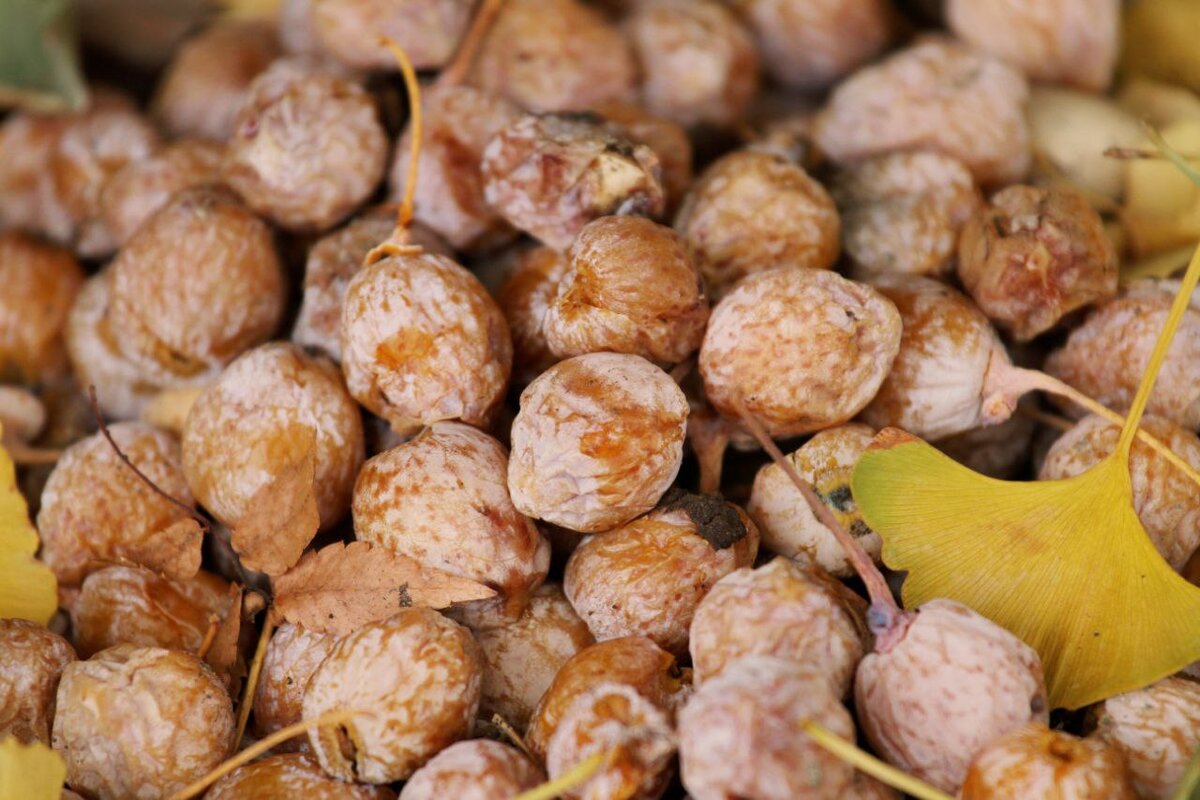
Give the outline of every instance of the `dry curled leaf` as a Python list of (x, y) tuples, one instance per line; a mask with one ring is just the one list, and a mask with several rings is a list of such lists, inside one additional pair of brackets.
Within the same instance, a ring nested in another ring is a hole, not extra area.
[(366, 542), (353, 542), (349, 544), (336, 543), (306, 554), (295, 567), (272, 581), (275, 598), (274, 612), (284, 619), (312, 631), (342, 636), (368, 623), (386, 619), (404, 607), (423, 606), (438, 609), (457, 603), (491, 598), (497, 594), (495, 590), (480, 583), (424, 567), (414, 560)]
[(229, 604), (225, 614), (221, 620), (211, 646), (203, 658), (224, 681), (232, 696), (237, 696), (237, 686), (242, 676), (241, 671), (239, 644), (241, 634), (243, 607), (242, 600), (244, 588), (237, 584), (231, 584), (229, 591)]
[(274, 576), (281, 575), (297, 563), (306, 547), (318, 531), (320, 521), (315, 489), (315, 447), (310, 443), (299, 457), (292, 460), (268, 483), (255, 493), (248, 505), (246, 513), (232, 531), (232, 545), (246, 567)]
[(35, 741), (25, 746), (11, 735), (0, 741), (0, 800), (57, 800), (61, 797), (66, 775), (66, 766), (60, 755), (45, 744)]
[[(0, 445), (0, 618), (23, 618), (45, 626), (57, 609), (57, 582), (53, 572), (33, 557), (39, 545), (39, 538), (29, 519), (27, 506), (16, 486), (15, 466), (7, 451)], [(4, 428), (0, 425), (0, 439)]]
[(195, 577), (201, 565), (201, 550), (204, 531), (196, 519), (188, 517), (177, 521), (144, 541), (131, 544), (125, 555), (130, 561), (157, 571), (170, 578), (184, 580)]

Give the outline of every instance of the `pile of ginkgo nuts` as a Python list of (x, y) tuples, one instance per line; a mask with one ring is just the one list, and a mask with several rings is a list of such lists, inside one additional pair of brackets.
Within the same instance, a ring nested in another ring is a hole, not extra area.
[[(1200, 158), (1200, 66), (1172, 61), (1128, 24), (1154, 0), (289, 0), (211, 14), (157, 64), (135, 66), (85, 41), (89, 103), (75, 111), (10, 110), (0, 133), (0, 602), (49, 600), (44, 614), (0, 612), (1, 787), (53, 777), (51, 796), (89, 800), (346, 798), (418, 800), (863, 800), (867, 798), (1104, 800), (1181, 798), (1200, 777), (1200, 669), (1192, 666), (1076, 707), (1058, 708), (1047, 654), (952, 596), (901, 606), (905, 573), (888, 569), (889, 533), (856, 503), (855, 464), (906, 431), (984, 476), (1021, 481), (1069, 479), (1109, 457), (1164, 327), (1177, 326), (1130, 457), (1133, 509), (1169, 575), (1200, 583), (1200, 295), (1171, 311), (1200, 228), (1200, 191), (1151, 142)], [(9, 570), (6, 553), (27, 529), (37, 561)], [(1006, 595), (1011, 567), (996, 567), (994, 595)]]

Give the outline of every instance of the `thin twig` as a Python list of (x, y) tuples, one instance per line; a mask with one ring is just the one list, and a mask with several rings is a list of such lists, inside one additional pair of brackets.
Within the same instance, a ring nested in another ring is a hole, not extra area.
[(209, 614), (209, 625), (204, 638), (196, 654), (199, 659), (205, 659), (215, 640), (220, 627), (220, 618), (214, 614)]
[(886, 784), (908, 795), (925, 800), (953, 800), (950, 796), (910, 775), (864, 752), (851, 742), (841, 738), (816, 722), (807, 719), (801, 726), (805, 733), (817, 744), (850, 765)]
[(496, 726), (509, 740), (529, 758), (535, 762), (539, 761), (532, 752), (524, 739), (500, 713), (494, 713), (491, 719), (492, 724)]
[(250, 667), (239, 708), (235, 742), (235, 749), (240, 746), (252, 707), (263, 664), (268, 643), (275, 626), (274, 614), (269, 611), (263, 621), (263, 626)]
[[(1157, 150), (1129, 147), (1114, 146), (1104, 149), (1103, 156), (1120, 160), (1167, 160), (1167, 156)], [(1189, 161), (1200, 161), (1200, 155), (1191, 154), (1182, 157)]]

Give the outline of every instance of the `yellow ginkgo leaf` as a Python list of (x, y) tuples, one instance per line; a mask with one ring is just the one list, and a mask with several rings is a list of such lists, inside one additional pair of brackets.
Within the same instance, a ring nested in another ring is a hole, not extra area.
[(66, 765), (58, 754), (44, 744), (37, 742), (23, 746), (12, 735), (0, 740), (0, 800), (59, 800), (66, 777)]
[(20, 618), (46, 625), (57, 609), (57, 584), (55, 576), (50, 568), (33, 558), (40, 541), (29, 519), (27, 506), (16, 486), (15, 466), (8, 452), (0, 445), (0, 618)]
[[(0, 445), (0, 551), (16, 551), (31, 555), (36, 552), (39, 542), (37, 534), (29, 520), (27, 506), (23, 497), (17, 489), (14, 462), (6, 450)], [(4, 430), (0, 425), (0, 437)]]

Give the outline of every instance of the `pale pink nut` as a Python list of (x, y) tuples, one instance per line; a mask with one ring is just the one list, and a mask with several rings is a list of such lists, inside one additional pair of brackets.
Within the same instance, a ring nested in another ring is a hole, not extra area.
[(547, 246), (538, 246), (518, 253), (511, 271), (497, 293), (497, 301), (504, 312), (513, 339), (513, 381), (519, 385), (527, 385), (558, 360), (551, 351), (544, 332), (544, 319), (557, 294), (559, 284), (569, 270), (569, 262), (563, 254)]
[(896, 151), (922, 149), (939, 151), (965, 162), (977, 181), (986, 185), (1006, 184), (1022, 179), (1031, 163), (1030, 135), (1024, 112), (1030, 89), (1023, 75), (999, 60), (947, 38), (931, 37), (922, 39), (877, 64), (863, 68), (838, 86), (815, 122), (814, 135), (819, 147), (839, 164)]
[(958, 38), (1019, 68), (1033, 81), (1068, 84), (1085, 90), (1103, 92), (1111, 83), (1120, 45), (1121, 2), (1116, 0), (950, 0), (946, 8), (947, 25)]
[(351, 395), (369, 410), (387, 420), (395, 432), (408, 436), (440, 420), (458, 420), (481, 427), (488, 425), (502, 401), (511, 371), (512, 347), (510, 334), (500, 309), (475, 276), (450, 258), (430, 253), (392, 255), (363, 268), (350, 280), (341, 319), (342, 366)]
[(607, 101), (632, 98), (637, 80), (637, 64), (629, 44), (616, 27), (606, 20), (601, 12), (578, 0), (507, 0), (482, 45), (471, 74), (471, 82), (482, 89), (503, 96), (521, 107), (537, 112), (589, 109)]
[(937, 599), (922, 605), (900, 640), (889, 651), (869, 653), (859, 664), (855, 686), (855, 708), (866, 736), (881, 758), (946, 792), (957, 792), (975, 755), (990, 742), (1031, 721), (1047, 723), (1049, 708), (1038, 654), (1006, 630), (953, 600)]
[(638, 356), (609, 353), (594, 353), (569, 359), (551, 367), (521, 393), (521, 407), (511, 430), (512, 451), (508, 467), (508, 485), (515, 507), (527, 515), (580, 532), (597, 532), (612, 529), (652, 509), (674, 480), (680, 467), (689, 407), (684, 393), (665, 372)]
[(227, 145), (221, 173), (223, 178), (255, 212), (292, 231), (321, 231), (332, 227), (369, 198), (383, 177), (389, 144), (372, 98), (364, 89), (349, 80), (302, 63), (286, 60), (278, 62), (253, 81), (235, 120), (235, 129)]
[(284, 52), (290, 55), (317, 55), (316, 35), (311, 14), (312, 0), (282, 0), (278, 14), (277, 34)]
[(0, 126), (0, 152), (12, 155), (0, 161), (0, 228), (23, 230), (40, 235), (57, 244), (67, 244), (73, 232), (73, 223), (55, 192), (52, 172), (49, 166), (59, 139), (71, 120), (69, 115), (51, 115), (17, 112), (9, 115)]
[(532, 521), (515, 508), (506, 483), (508, 455), (498, 440), (465, 424), (439, 421), (411, 440), (375, 456), (364, 465), (354, 486), (353, 513), (355, 538), (387, 548), (431, 568), (482, 582), (498, 590), (510, 616), (518, 616), (528, 601), (529, 595), (544, 579), (549, 567), (551, 549)]
[(702, 279), (681, 238), (671, 229), (641, 217), (605, 216), (590, 222), (581, 230), (567, 254), (569, 265), (543, 318), (544, 335), (552, 354), (562, 358), (603, 351), (635, 354), (659, 364), (670, 365), (682, 362), (700, 348), (709, 314), (709, 304)]
[(246, 516), (255, 497), (311, 449), (314, 464), (313, 485), (322, 528), (336, 524), (349, 509), (355, 478), (365, 458), (361, 411), (347, 392), (337, 366), (323, 357), (310, 356), (293, 344), (276, 342), (260, 346), (240, 356), (197, 398), (188, 414), (182, 436), (183, 465), (190, 489), (199, 502), (224, 524), (233, 528)]
[(445, 64), (454, 53), (469, 22), (473, 5), (472, 0), (311, 0), (309, 8), (310, 24), (318, 50), (350, 68), (358, 70), (399, 70), (394, 55), (378, 40), (387, 36), (401, 46), (417, 69), (438, 68)]
[[(262, 738), (284, 727), (301, 721), (303, 696), (311, 676), (333, 649), (339, 639), (335, 636), (306, 630), (300, 626), (284, 622), (273, 633), (267, 647), (253, 703), (254, 730)], [(307, 741), (289, 740), (276, 749), (306, 749)]]
[(836, 735), (854, 741), (854, 723), (823, 672), (788, 660), (754, 654), (736, 661), (720, 676), (701, 685), (679, 712), (679, 742), (682, 782), (694, 800), (724, 800), (731, 797), (752, 797), (764, 800), (823, 800), (842, 797), (853, 781), (854, 768), (818, 745), (804, 730), (804, 722), (814, 721)]
[(892, 276), (872, 284), (897, 307), (903, 326), (899, 351), (886, 379), (860, 417), (873, 428), (898, 427), (926, 440), (937, 440), (982, 426), (989, 369), (1008, 366), (1008, 356), (1000, 339), (983, 313), (964, 295), (933, 279), (914, 276)]
[(937, 448), (956, 461), (974, 471), (997, 479), (1008, 480), (1015, 479), (1029, 460), (1031, 446), (1037, 426), (1033, 419), (1022, 413), (1014, 413), (1010, 418), (1000, 423), (976, 428), (932, 442)]
[(646, 145), (633, 142), (621, 128), (592, 113), (543, 114), (524, 114), (494, 135), (485, 147), (481, 164), (485, 201), (513, 225), (557, 250), (565, 250), (589, 221), (611, 214), (658, 216), (666, 207), (660, 158)]
[(76, 652), (64, 638), (35, 623), (19, 619), (0, 619), (0, 740), (13, 736), (24, 745), (36, 741), (49, 745), (52, 722), (55, 716), (56, 693), (63, 670), (76, 659)]
[(865, 280), (883, 275), (901, 273), (941, 277), (952, 268), (961, 229), (983, 203), (969, 169), (956, 158), (938, 152), (905, 152), (878, 156), (846, 167), (838, 173), (830, 190), (841, 212), (843, 246), (853, 265), (852, 277)]
[(641, 98), (648, 111), (690, 127), (701, 125), (728, 126), (740, 121), (759, 88), (759, 55), (751, 35), (731, 10), (717, 0), (651, 0), (639, 3), (623, 23), (623, 28), (641, 64)]
[(53, 746), (67, 764), (67, 785), (95, 800), (149, 800), (174, 794), (210, 771), (226, 758), (234, 744), (235, 724), (232, 703), (220, 679), (193, 654), (159, 648), (120, 645), (99, 653), (88, 661), (76, 661), (65, 668), (57, 693), (57, 710), (53, 726)]
[(72, 304), (84, 281), (84, 273), (78, 262), (68, 251), (42, 243), (17, 231), (0, 233), (0, 283), (5, 289), (0, 295), (0, 377), (34, 383), (65, 373), (67, 367), (63, 333)]
[(308, 721), (328, 712), (350, 709), (373, 712), (310, 735), (310, 744), (324, 771), (337, 778), (375, 784), (404, 780), (439, 751), (470, 734), (480, 700), (482, 667), (479, 649), (469, 631), (436, 611), (418, 607), (404, 609), (386, 621), (368, 624), (340, 640), (310, 678), (302, 700), (303, 718)]
[(219, 780), (204, 795), (205, 800), (265, 800), (269, 798), (303, 798), (307, 800), (394, 800), (396, 794), (388, 788), (344, 782), (328, 776), (309, 757), (297, 754), (282, 754), (268, 757), (240, 767)]
[(575, 655), (594, 643), (594, 638), (563, 593), (561, 586), (548, 583), (536, 588), (520, 618), (507, 624), (474, 630), (475, 637), (482, 651), (484, 674), (480, 712), (485, 719), (497, 713), (520, 732), (525, 729), (536, 706), (562, 666)]
[(540, 767), (514, 747), (494, 741), (478, 739), (456, 743), (446, 748), (413, 774), (405, 784), (399, 796), (400, 800), (493, 800), (516, 796), (543, 783), (546, 778)]
[[(64, 585), (77, 585), (101, 563), (127, 559), (137, 564), (140, 552), (154, 544), (155, 536), (176, 522), (189, 518), (186, 512), (150, 489), (117, 455), (103, 435), (98, 432), (70, 446), (57, 461), (43, 491), (36, 524), (42, 544), (41, 557)], [(159, 489), (189, 506), (193, 499), (183, 475), (180, 447), (170, 435), (138, 421), (111, 425), (108, 430), (121, 450)], [(198, 541), (195, 563), (199, 564)]]
[(676, 218), (675, 227), (682, 234), (713, 298), (723, 297), (742, 277), (776, 267), (830, 269), (839, 256), (840, 222), (836, 206), (824, 187), (812, 178), (801, 167), (781, 155), (754, 150), (732, 152), (710, 165), (695, 181)]
[(1103, 701), (1094, 711), (1097, 727), (1093, 735), (1116, 747), (1126, 759), (1137, 796), (1151, 800), (1167, 800), (1172, 797), (1192, 755), (1200, 745), (1200, 683), (1171, 676), (1142, 689), (1121, 694)]
[[(754, 480), (747, 511), (758, 527), (763, 548), (779, 555), (810, 562), (838, 577), (849, 577), (855, 574), (841, 545), (826, 526), (816, 518), (807, 502), (780, 467), (769, 463), (760, 468)], [(875, 432), (867, 426), (852, 423), (821, 431), (787, 457), (800, 476), (813, 487), (822, 501), (873, 560), (879, 562), (882, 540), (863, 520), (851, 492), (850, 482), (857, 461), (870, 445)]]
[(901, 317), (890, 300), (871, 287), (848, 280), (828, 270), (777, 269), (746, 277), (714, 308), (699, 356), (699, 368), (709, 402), (723, 415), (736, 421), (740, 417), (739, 402), (758, 418), (772, 437), (782, 438), (820, 430), (849, 421), (875, 397), (901, 347)]
[(697, 608), (690, 630), (690, 649), (696, 683), (702, 685), (722, 674), (744, 656), (763, 655), (795, 661), (824, 675), (839, 698), (849, 692), (855, 669), (864, 652), (865, 636), (861, 605), (849, 599), (854, 595), (821, 571), (780, 557), (757, 569), (741, 568), (716, 583)]
[(1040, 723), (1031, 723), (991, 742), (980, 752), (971, 765), (959, 795), (962, 800), (1009, 800), (1013, 798), (1059, 798), (1063, 800), (1134, 800), (1134, 796), (1124, 759), (1118, 749), (1097, 739), (1080, 739), (1062, 731), (1052, 730)]
[(677, 657), (687, 655), (689, 630), (697, 607), (716, 582), (736, 569), (752, 565), (758, 549), (758, 530), (741, 509), (715, 498), (692, 495), (697, 514), (712, 514), (703, 527), (682, 507), (667, 504), (614, 530), (585, 538), (573, 552), (566, 566), (563, 586), (567, 597), (598, 641), (633, 635), (646, 636)]
[(890, 8), (884, 0), (735, 0), (732, 4), (750, 26), (757, 38), (764, 67), (771, 76), (789, 88), (801, 90), (820, 90), (849, 74), (883, 50), (891, 38), (893, 25)]
[(665, 712), (630, 686), (617, 683), (600, 683), (578, 697), (564, 715), (549, 741), (546, 758), (547, 770), (552, 779), (557, 779), (587, 759), (601, 754), (610, 757), (609, 761), (584, 782), (564, 792), (563, 796), (569, 800), (656, 800), (661, 797), (672, 775), (675, 738), (670, 719)]

